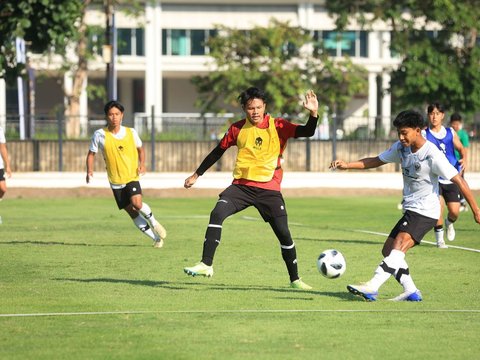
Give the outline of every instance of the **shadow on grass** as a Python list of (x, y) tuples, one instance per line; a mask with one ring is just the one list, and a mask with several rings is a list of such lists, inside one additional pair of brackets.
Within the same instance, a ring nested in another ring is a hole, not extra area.
[[(155, 287), (172, 290), (192, 290), (196, 287), (200, 287), (205, 290), (222, 291), (255, 291), (264, 292), (264, 291), (291, 295), (287, 297), (278, 297), (279, 299), (292, 300), (313, 300), (314, 298), (310, 297), (306, 297), (307, 295), (324, 296), (336, 297), (341, 299), (348, 300), (352, 298), (347, 291), (343, 292), (330, 292), (313, 290), (302, 290), (287, 288), (280, 288), (271, 286), (249, 285), (233, 286), (230, 284), (210, 284), (199, 282), (176, 282), (164, 281), (142, 280), (124, 279), (102, 278), (92, 278), (88, 279), (72, 278), (54, 278), (55, 281), (68, 281), (86, 283), (100, 283), (123, 284), (142, 286)], [(302, 295), (299, 297), (293, 297), (292, 294)]]
[(71, 243), (51, 241), (9, 241), (5, 242), (0, 242), (0, 245), (23, 245), (27, 244), (34, 245), (48, 246), (59, 245), (70, 246), (103, 247), (144, 247), (146, 244), (109, 244), (87, 243)]
[(362, 240), (354, 240), (334, 239), (323, 239), (304, 237), (295, 237), (295, 240), (309, 241), (316, 242), (327, 242), (332, 243), (330, 242), (348, 243), (359, 244), (357, 243), (366, 244), (372, 244), (377, 245), (381, 243), (380, 241)]

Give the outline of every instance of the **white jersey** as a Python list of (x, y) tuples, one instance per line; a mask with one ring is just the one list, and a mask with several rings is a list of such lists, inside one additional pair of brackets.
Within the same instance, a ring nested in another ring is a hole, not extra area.
[(439, 175), (446, 179), (450, 179), (458, 174), (457, 170), (451, 165), (443, 153), (432, 143), (428, 141), (415, 153), (412, 152), (410, 147), (404, 147), (398, 140), (390, 148), (379, 155), (379, 159), (386, 163), (401, 163), (404, 184), (403, 191), (403, 209), (412, 211), (433, 219), (438, 219), (440, 216), (440, 204), (438, 196), (439, 180)]
[[(105, 140), (105, 130), (102, 128), (95, 131), (91, 139), (89, 150), (92, 152), (96, 153), (100, 150), (103, 154), (104, 150)], [(119, 132), (115, 134), (112, 134), (115, 138), (121, 140), (126, 136), (126, 128), (123, 126), (121, 126)], [(142, 142), (137, 133), (135, 129), (131, 128), (135, 143), (137, 148), (142, 147)]]
[[(0, 144), (6, 144), (6, 138), (3, 130), (0, 126)], [(0, 156), (0, 169), (3, 169), (4, 167), (4, 162), (2, 156)]]

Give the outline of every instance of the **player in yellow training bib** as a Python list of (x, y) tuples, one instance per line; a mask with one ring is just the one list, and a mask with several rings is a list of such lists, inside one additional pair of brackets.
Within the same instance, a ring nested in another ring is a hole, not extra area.
[(122, 126), (124, 111), (123, 105), (116, 101), (110, 101), (104, 107), (107, 123), (107, 127), (97, 130), (93, 135), (86, 161), (87, 169), (86, 182), (89, 183), (93, 175), (94, 163), (94, 158), (97, 152), (101, 149), (105, 161), (108, 178), (117, 204), (119, 209), (124, 209), (129, 215), (135, 224), (142, 232), (153, 240), (153, 246), (159, 249), (163, 246), (166, 230), (155, 218), (149, 205), (142, 201), (142, 191), (139, 180), (139, 176), (145, 174), (145, 154), (141, 139), (133, 128)]
[(219, 199), (211, 214), (205, 237), (201, 261), (194, 266), (184, 268), (184, 272), (193, 276), (213, 276), (212, 264), (216, 248), (220, 242), (223, 222), (227, 217), (253, 205), (258, 210), (265, 222), (269, 223), (280, 243), (281, 253), (289, 274), (291, 287), (306, 290), (312, 288), (299, 278), (295, 246), (289, 230), (285, 204), (280, 188), (283, 174), (281, 159), (289, 138), (308, 137), (314, 135), (318, 118), (318, 101), (312, 90), (308, 91), (303, 105), (310, 115), (306, 125), (294, 124), (282, 118), (275, 118), (266, 113), (266, 95), (262, 90), (252, 87), (241, 93), (238, 99), (247, 117), (231, 125), (219, 144), (203, 161), (196, 171), (185, 180), (184, 187), (188, 189), (193, 186), (199, 177), (218, 160), (229, 147), (236, 145), (238, 149), (233, 176), (233, 183), (219, 195)]

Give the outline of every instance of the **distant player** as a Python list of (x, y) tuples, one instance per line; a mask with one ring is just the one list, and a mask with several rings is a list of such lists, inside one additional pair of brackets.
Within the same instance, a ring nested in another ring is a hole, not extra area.
[[(463, 129), (462, 116), (458, 113), (453, 113), (450, 117), (450, 127), (454, 129), (464, 148), (466, 154), (468, 155), (469, 141), (469, 136), (467, 132)], [(468, 211), (468, 207), (465, 199), (461, 193), (460, 204), (460, 212), (464, 211)], [(455, 155), (458, 160), (462, 159), (460, 153), (455, 149)], [(460, 175), (464, 176), (465, 170), (463, 168)]]
[[(431, 142), (445, 155), (447, 159), (457, 170), (461, 174), (467, 165), (467, 155), (457, 135), (453, 129), (444, 127), (443, 122), (445, 115), (445, 109), (440, 103), (434, 103), (429, 105), (427, 109), (429, 126), (425, 130), (425, 137)], [(452, 242), (455, 238), (455, 233), (454, 224), (459, 215), (461, 193), (457, 185), (442, 176), (439, 180), (439, 193), (442, 199), (441, 213), (435, 228), (435, 232), (437, 247), (442, 248), (446, 248), (444, 239), (443, 220), (443, 201), (447, 204), (448, 213), (445, 219), (445, 227), (447, 231), (447, 239)], [(460, 160), (455, 155), (455, 149), (460, 153)]]
[[(6, 143), (6, 138), (4, 132), (2, 128), (0, 128), (0, 200), (1, 202), (7, 190), (6, 177), (11, 178), (11, 173), (10, 162), (7, 148)], [(1, 216), (0, 219), (1, 221)]]
[(241, 93), (238, 98), (246, 118), (231, 125), (219, 144), (203, 161), (195, 172), (185, 180), (184, 187), (188, 189), (193, 186), (199, 177), (221, 158), (225, 151), (232, 146), (237, 146), (238, 150), (233, 176), (233, 183), (219, 195), (219, 200), (210, 215), (210, 220), (206, 231), (201, 262), (191, 267), (183, 268), (186, 274), (194, 276), (213, 276), (212, 264), (216, 248), (220, 243), (223, 222), (228, 217), (253, 205), (258, 210), (265, 222), (269, 223), (280, 243), (281, 253), (289, 274), (291, 287), (304, 290), (312, 288), (299, 279), (295, 246), (289, 230), (285, 204), (280, 188), (283, 175), (281, 160), (288, 138), (309, 137), (314, 135), (318, 118), (318, 101), (313, 91), (307, 92), (304, 107), (310, 114), (306, 125), (298, 125), (281, 118), (276, 118), (266, 113), (266, 95), (262, 90), (252, 87)]
[(475, 221), (480, 224), (480, 210), (468, 185), (458, 172), (448, 161), (442, 152), (422, 135), (423, 117), (419, 112), (407, 110), (400, 113), (396, 118), (393, 123), (397, 130), (399, 139), (387, 150), (375, 157), (366, 158), (353, 162), (348, 163), (342, 160), (336, 160), (331, 163), (330, 168), (344, 170), (353, 169), (367, 169), (379, 167), (387, 163), (401, 163), (404, 184), (403, 188), (404, 214), (391, 231), (382, 249), (383, 260), (376, 270), (373, 277), (366, 283), (358, 285), (348, 285), (347, 289), (352, 293), (362, 297), (368, 301), (376, 301), (379, 288), (393, 275), (402, 286), (404, 291), (398, 296), (390, 300), (397, 301), (422, 301), (422, 295), (413, 282), (408, 265), (405, 260), (406, 251), (419, 244), (427, 232), (435, 226), (440, 215), (440, 203), (438, 199), (439, 176), (450, 180), (460, 188), (471, 207)]
[(105, 105), (104, 110), (107, 121), (107, 127), (98, 130), (93, 134), (88, 154), (86, 160), (87, 169), (86, 182), (89, 183), (94, 171), (94, 158), (97, 152), (101, 150), (106, 164), (107, 174), (113, 194), (119, 209), (124, 209), (129, 215), (138, 229), (153, 240), (153, 246), (160, 249), (163, 245), (166, 231), (153, 215), (151, 208), (142, 199), (142, 191), (139, 180), (139, 176), (145, 174), (145, 155), (141, 140), (134, 129), (122, 126), (124, 111), (123, 105), (116, 101), (110, 101)]

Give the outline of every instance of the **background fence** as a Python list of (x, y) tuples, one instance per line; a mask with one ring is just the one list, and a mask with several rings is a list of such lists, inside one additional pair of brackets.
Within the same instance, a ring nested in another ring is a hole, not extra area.
[[(67, 140), (62, 142), (50, 140), (28, 140), (24, 141), (8, 141), (8, 148), (13, 172), (48, 171), (61, 171), (72, 172), (85, 171), (85, 161), (89, 146), (90, 140)], [(146, 153), (146, 164), (149, 171), (166, 172), (193, 172), (198, 166), (206, 155), (216, 146), (217, 141), (161, 141), (143, 142)], [(283, 167), (290, 171), (327, 171), (332, 157), (333, 141), (290, 139), (285, 151)], [(378, 154), (389, 147), (393, 141), (387, 140), (367, 140), (363, 141), (343, 140), (335, 143), (337, 157), (349, 161)], [(232, 171), (237, 150), (231, 147), (210, 171)], [(480, 142), (474, 141), (470, 145), (469, 153), (468, 172), (480, 172)], [(97, 154), (95, 161), (95, 171), (103, 171), (105, 167), (101, 154)], [(389, 172), (398, 170), (395, 164), (389, 164), (375, 170)]]

